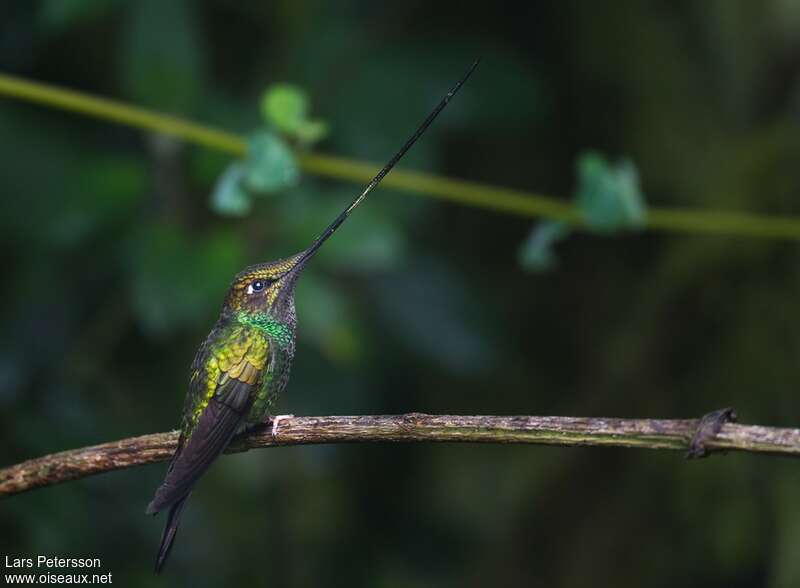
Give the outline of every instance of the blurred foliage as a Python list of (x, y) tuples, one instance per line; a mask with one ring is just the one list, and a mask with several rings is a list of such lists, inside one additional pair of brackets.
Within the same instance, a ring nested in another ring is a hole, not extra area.
[(308, 119), (308, 98), (302, 90), (290, 84), (274, 84), (265, 91), (261, 102), (263, 118), (267, 125), (282, 133), (283, 137), (270, 130), (259, 130), (251, 133), (247, 145), (246, 156), (243, 161), (231, 163), (221, 175), (211, 195), (211, 206), (217, 212), (224, 215), (239, 217), (249, 214), (252, 209), (252, 198), (282, 191), (297, 184), (299, 180), (298, 164), (292, 149), (283, 138), (294, 140), (299, 149), (307, 148), (324, 137), (327, 132), (327, 125), (321, 121)]
[(612, 167), (601, 155), (592, 152), (580, 155), (577, 166), (578, 178), (576, 201), (583, 218), (589, 227), (601, 233), (613, 233), (622, 230), (639, 229), (644, 226), (645, 216), (645, 208), (644, 199), (639, 187), (638, 175), (634, 164), (628, 160), (623, 160)]
[[(645, 217), (645, 202), (639, 187), (638, 175), (634, 164), (626, 159), (611, 167), (604, 157), (594, 152), (587, 152), (579, 155), (577, 161), (577, 184), (575, 198), (581, 219), (589, 229), (599, 234), (612, 234), (626, 230), (636, 230), (644, 227)], [(537, 272), (549, 271), (557, 267), (557, 258), (553, 247), (570, 235), (572, 229), (564, 222), (546, 220), (535, 224), (519, 249), (518, 257), (521, 264), (527, 270)]]
[[(238, 132), (271, 132), (286, 148), (302, 139), (287, 127), (326, 121), (330, 129), (319, 149), (382, 164), (476, 55), (484, 59), (475, 76), (402, 165), (477, 181), (567, 194), (575, 187), (574, 162), (591, 145), (613, 162), (619, 153), (634, 159), (650, 204), (798, 214), (800, 62), (796, 59), (800, 6), (787, 0), (685, 2), (531, 3), (520, 14), (504, 6), (415, 4), (284, 2), (55, 0), (0, 3), (0, 63), (4, 71), (130, 101)], [(735, 455), (688, 464), (672, 453), (531, 447), (419, 446), (286, 447), (224, 458), (196, 490), (166, 575), (155, 578), (150, 572), (163, 521), (142, 515), (164, 467), (132, 469), (14, 497), (0, 507), (0, 544), (8, 554), (98, 556), (120, 585), (229, 585), (472, 586), (476, 585), (790, 587), (800, 584), (797, 465), (791, 461)], [(539, 275), (523, 272), (511, 254), (530, 231), (529, 221), (397, 194), (385, 188), (375, 192), (326, 246), (298, 286), (299, 347), (289, 388), (278, 409), (297, 414), (347, 414), (407, 411), (680, 418), (733, 404), (744, 422), (797, 426), (800, 267), (796, 243), (627, 232), (606, 239), (583, 233), (559, 243), (559, 270)], [(56, 450), (176, 427), (194, 351), (213, 323), (231, 277), (246, 264), (289, 255), (305, 247), (360, 188), (313, 178), (255, 177), (281, 183), (268, 199), (242, 190), (252, 151), (241, 161), (161, 137), (16, 102), (0, 101), (2, 205), (0, 243), (6, 270), (1, 286), (0, 417), (3, 465)], [(595, 193), (628, 193), (637, 211), (635, 174), (595, 158), (585, 170)], [(545, 225), (533, 250), (546, 263), (560, 230)], [(264, 120), (264, 89), (277, 82), (294, 87), (270, 107)], [(277, 145), (260, 133), (264, 154)]]
[(299, 179), (299, 171), (295, 157), (288, 145), (278, 136), (270, 131), (261, 130), (252, 134), (247, 143), (247, 152), (243, 162), (232, 162), (217, 182), (211, 197), (212, 208), (218, 213), (231, 216), (243, 216), (251, 212), (253, 196), (273, 194), (296, 185)]
[(267, 123), (275, 126), (275, 128), (288, 136), (296, 139), (303, 144), (308, 144), (316, 142), (323, 138), (328, 132), (326, 122), (308, 119), (309, 100), (305, 92), (297, 86), (290, 84), (274, 84), (267, 89), (262, 97), (261, 104), (262, 115)]
[(246, 216), (252, 210), (252, 199), (244, 184), (244, 166), (239, 162), (234, 162), (221, 174), (211, 194), (210, 207), (221, 214), (232, 216)]
[(260, 193), (268, 193), (280, 191), (297, 183), (299, 174), (293, 155), (286, 145), (275, 135), (264, 130), (253, 135), (248, 142), (247, 156), (244, 165), (242, 178), (244, 187), (253, 192)]
[(554, 250), (555, 245), (566, 238), (570, 233), (570, 227), (564, 223), (556, 221), (542, 221), (534, 226), (519, 249), (519, 259), (522, 266), (528, 270), (540, 272), (554, 269), (558, 264), (558, 260)]

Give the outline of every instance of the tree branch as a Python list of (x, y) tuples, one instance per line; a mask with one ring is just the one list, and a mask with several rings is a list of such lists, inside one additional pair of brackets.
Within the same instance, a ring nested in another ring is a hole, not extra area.
[[(700, 420), (678, 420), (513, 416), (438, 416), (412, 413), (398, 416), (354, 416), (294, 417), (281, 420), (278, 437), (274, 439), (268, 426), (259, 427), (237, 438), (227, 452), (232, 453), (270, 446), (356, 442), (426, 442), (523, 443), (568, 446), (609, 446), (634, 448), (687, 450)], [(169, 460), (176, 447), (178, 433), (174, 431), (141, 436), (53, 454), (0, 469), (0, 498), (39, 488), (114, 470)], [(705, 444), (708, 450), (731, 450), (781, 455), (800, 456), (800, 429), (778, 428), (727, 423), (723, 425), (719, 433)]]

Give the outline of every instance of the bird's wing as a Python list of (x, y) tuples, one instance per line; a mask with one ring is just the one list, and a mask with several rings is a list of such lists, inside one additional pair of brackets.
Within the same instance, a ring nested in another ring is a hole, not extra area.
[[(226, 347), (225, 352), (211, 358), (211, 363), (203, 371), (205, 378), (200, 378), (213, 384), (208, 393), (199, 400), (192, 403), (196, 417), (185, 423), (178, 449), (168, 471), (165, 479), (148, 508), (149, 513), (157, 512), (187, 496), (196, 482), (207, 470), (211, 464), (225, 449), (248, 413), (261, 382), (263, 367), (258, 365), (262, 356), (266, 361), (268, 348), (263, 348), (264, 343), (253, 343), (242, 346), (241, 352), (231, 353), (230, 347)], [(193, 376), (192, 387), (197, 385)]]

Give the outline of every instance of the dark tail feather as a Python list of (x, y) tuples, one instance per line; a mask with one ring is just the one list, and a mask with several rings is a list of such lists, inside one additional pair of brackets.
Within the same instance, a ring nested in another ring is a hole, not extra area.
[(188, 439), (181, 435), (178, 447), (162, 484), (157, 490), (146, 511), (147, 514), (155, 514), (169, 506), (169, 512), (155, 566), (156, 573), (160, 572), (168, 557), (176, 535), (180, 519), (192, 489), (200, 477), (205, 473), (212, 463), (224, 450), (237, 430), (252, 402), (251, 395), (252, 388), (249, 384), (228, 378), (225, 383), (218, 386), (215, 395), (211, 398)]
[(188, 495), (176, 502), (170, 507), (166, 524), (163, 534), (155, 566), (155, 572), (160, 573), (170, 553), (178, 528), (180, 522), (180, 518), (185, 508), (188, 499), (190, 495)]

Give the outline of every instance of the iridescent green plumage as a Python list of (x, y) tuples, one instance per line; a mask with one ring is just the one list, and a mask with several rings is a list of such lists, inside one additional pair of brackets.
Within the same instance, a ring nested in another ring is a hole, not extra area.
[(193, 366), (182, 425), (182, 434), (186, 437), (190, 436), (209, 400), (215, 393), (218, 385), (223, 378), (234, 378), (253, 387), (256, 398), (246, 420), (251, 424), (259, 423), (266, 417), (269, 406), (266, 400), (275, 398), (286, 383), (294, 342), (295, 333), (293, 325), (282, 322), (266, 312), (252, 312), (238, 311), (232, 319), (227, 317), (220, 321), (198, 353)]
[(179, 443), (164, 480), (147, 509), (149, 515), (170, 508), (156, 563), (156, 571), (161, 569), (171, 549), (182, 512), (196, 482), (223, 451), (237, 432), (268, 419), (270, 408), (287, 383), (295, 346), (296, 326), (294, 290), (298, 277), (309, 260), (422, 134), (477, 66), (476, 61), (468, 72), (445, 97), (400, 150), (353, 201), (306, 250), (289, 258), (249, 267), (235, 277), (226, 297), (220, 317), (209, 335), (199, 349), (192, 364), (189, 389), (184, 406)]

